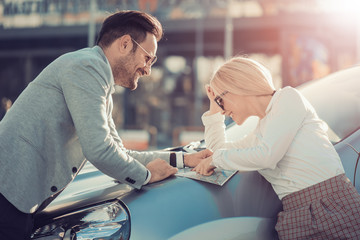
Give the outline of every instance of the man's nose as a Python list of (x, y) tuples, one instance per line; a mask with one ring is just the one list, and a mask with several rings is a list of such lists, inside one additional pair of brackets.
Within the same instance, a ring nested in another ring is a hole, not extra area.
[(151, 68), (150, 64), (147, 64), (144, 68), (144, 74), (145, 76), (149, 76), (151, 73)]

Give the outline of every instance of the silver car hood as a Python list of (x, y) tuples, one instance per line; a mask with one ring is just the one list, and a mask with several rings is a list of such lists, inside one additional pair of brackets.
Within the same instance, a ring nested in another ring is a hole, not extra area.
[(88, 161), (76, 177), (53, 202), (41, 212), (36, 215), (40, 216), (44, 215), (49, 216), (57, 215), (87, 206), (113, 199), (126, 194), (135, 189), (126, 184), (123, 184), (112, 178), (104, 174), (96, 168)]

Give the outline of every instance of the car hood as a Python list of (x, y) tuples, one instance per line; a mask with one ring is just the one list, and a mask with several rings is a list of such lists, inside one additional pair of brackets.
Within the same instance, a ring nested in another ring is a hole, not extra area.
[(52, 203), (47, 207), (36, 215), (37, 218), (56, 216), (77, 209), (116, 198), (120, 196), (125, 195), (135, 189), (126, 184), (123, 184), (116, 180), (104, 174), (92, 165), (91, 163), (87, 162), (76, 177)]

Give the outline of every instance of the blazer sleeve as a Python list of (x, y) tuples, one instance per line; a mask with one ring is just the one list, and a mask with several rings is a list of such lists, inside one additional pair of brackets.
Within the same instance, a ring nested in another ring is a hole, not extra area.
[(61, 84), (64, 97), (73, 121), (85, 158), (101, 171), (106, 174), (120, 181), (139, 189), (146, 180), (147, 172), (146, 167), (127, 153), (119, 143), (119, 139), (116, 138), (109, 125), (107, 113), (107, 103), (111, 94), (111, 85), (112, 74), (109, 65), (101, 57), (92, 57), (88, 55), (76, 61), (72, 61), (72, 64), (68, 66), (70, 69), (64, 73)]
[[(150, 151), (145, 151), (141, 152), (137, 151), (134, 151), (130, 149), (126, 149), (119, 135), (113, 120), (112, 115), (112, 111), (110, 110), (108, 114), (108, 120), (109, 124), (110, 132), (113, 138), (121, 149), (127, 153), (130, 156), (137, 160), (142, 164), (145, 166), (150, 162), (156, 158), (160, 158), (170, 163), (170, 152)], [(111, 97), (109, 104), (110, 109), (114, 108), (113, 107), (113, 102)]]

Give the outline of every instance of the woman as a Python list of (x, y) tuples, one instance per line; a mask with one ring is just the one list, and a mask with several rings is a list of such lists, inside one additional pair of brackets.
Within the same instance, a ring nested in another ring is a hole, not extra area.
[[(210, 175), (216, 167), (224, 169), (234, 169), (244, 171), (259, 171), (272, 185), (283, 205), (283, 211), (279, 213), (276, 228), (280, 239), (358, 239), (360, 235), (360, 196), (345, 175), (344, 170), (338, 155), (326, 134), (327, 125), (319, 119), (313, 107), (295, 88), (287, 87), (275, 91), (270, 74), (267, 69), (254, 60), (241, 57), (235, 57), (219, 68), (206, 88), (207, 94), (210, 101), (210, 109), (201, 117), (205, 128), (205, 137), (206, 145), (214, 152), (212, 156), (203, 160), (193, 170), (204, 175)], [(229, 116), (240, 126), (250, 116), (258, 116), (260, 120), (254, 132), (242, 139), (235, 142), (226, 141), (224, 118), (223, 114)]]

